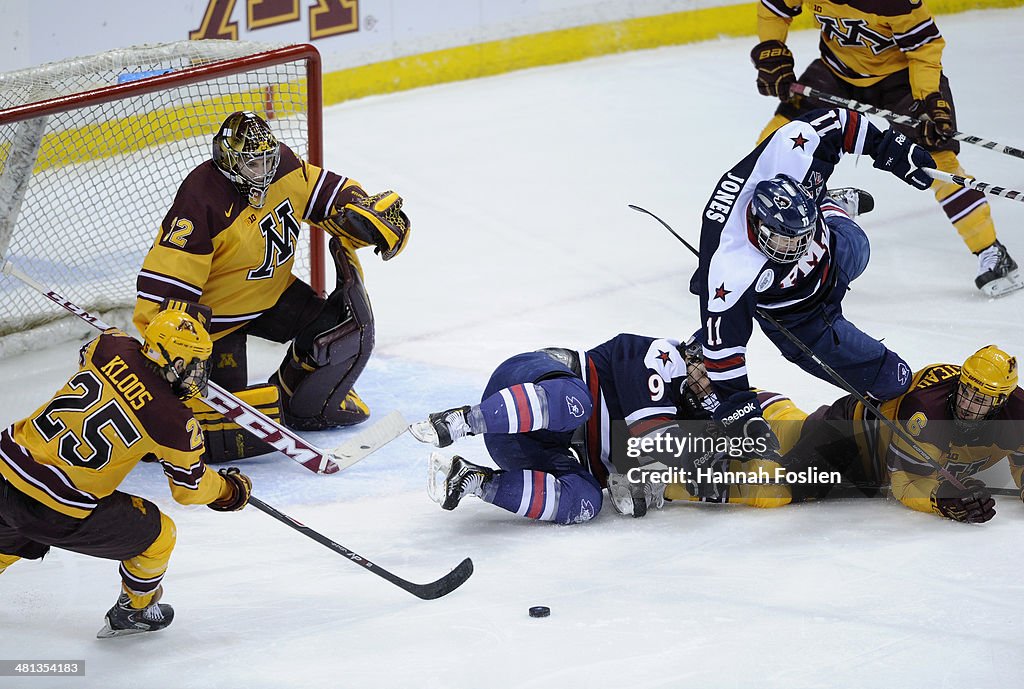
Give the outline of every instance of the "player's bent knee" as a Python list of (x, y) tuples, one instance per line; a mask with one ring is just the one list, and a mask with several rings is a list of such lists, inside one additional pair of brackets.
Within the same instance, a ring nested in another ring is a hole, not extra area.
[(573, 431), (588, 420), (593, 410), (593, 403), (586, 385), (581, 379), (567, 376), (562, 376), (555, 378), (544, 380), (535, 385), (545, 392), (548, 414), (547, 429), (556, 432)]
[(911, 370), (908, 364), (897, 354), (887, 349), (886, 350), (874, 382), (869, 386), (868, 391), (876, 400), (885, 401), (893, 399), (903, 394), (909, 389), (911, 382)]
[(602, 490), (596, 480), (591, 475), (574, 473), (557, 477), (560, 489), (559, 504), (556, 521), (562, 524), (570, 524), (581, 523), (591, 520), (600, 512), (602, 505)]

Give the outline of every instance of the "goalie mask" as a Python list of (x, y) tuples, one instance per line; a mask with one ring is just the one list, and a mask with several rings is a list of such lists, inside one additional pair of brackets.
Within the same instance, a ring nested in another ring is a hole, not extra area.
[(158, 371), (171, 385), (174, 392), (180, 399), (187, 400), (206, 392), (210, 372), (208, 361), (213, 349), (211, 337), (197, 319), (183, 311), (165, 310), (157, 314), (145, 330), (142, 353), (155, 364)]
[(790, 263), (796, 261), (806, 252), (816, 227), (818, 218), (817, 204), (810, 192), (793, 178), (783, 173), (774, 178), (760, 182), (755, 186), (754, 195), (748, 207), (748, 224), (752, 238), (760, 251), (769, 259), (778, 263)]
[(950, 397), (950, 405), (954, 421), (961, 432), (976, 431), (980, 426), (981, 422), (994, 416), (1001, 410), (1017, 386), (1018, 378), (1016, 359), (994, 345), (989, 345), (972, 354), (962, 365), (960, 377), (956, 390)]
[(280, 160), (280, 145), (267, 123), (256, 114), (248, 111), (238, 111), (228, 116), (213, 139), (213, 162), (247, 200), (250, 206), (262, 208), (266, 199), (266, 192), (276, 173)]

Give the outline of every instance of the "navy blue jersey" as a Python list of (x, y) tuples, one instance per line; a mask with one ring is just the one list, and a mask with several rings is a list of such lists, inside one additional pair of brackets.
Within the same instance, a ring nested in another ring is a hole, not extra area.
[(687, 377), (687, 370), (678, 340), (625, 334), (620, 335), (581, 354), (582, 374), (593, 400), (593, 411), (585, 427), (586, 445), (591, 471), (603, 480), (608, 471), (615, 471), (610, 459), (612, 449), (611, 426), (612, 421), (624, 421), (632, 427), (641, 426), (643, 421), (693, 418), (691, 408), (684, 400)]
[[(812, 309), (827, 297), (837, 276), (833, 264), (834, 245), (829, 227), (830, 218), (849, 216), (825, 195), (826, 183), (843, 154), (872, 153), (881, 132), (859, 113), (842, 109), (816, 110), (781, 127), (722, 177), (704, 211), (701, 232), (699, 266), (691, 280), (690, 291), (699, 296), (705, 361), (711, 383), (725, 413), (754, 398), (746, 375), (745, 352), (757, 308), (777, 315)], [(805, 185), (818, 200), (821, 213), (809, 248), (797, 262), (782, 264), (770, 261), (758, 248), (746, 213), (756, 185), (784, 172)]]

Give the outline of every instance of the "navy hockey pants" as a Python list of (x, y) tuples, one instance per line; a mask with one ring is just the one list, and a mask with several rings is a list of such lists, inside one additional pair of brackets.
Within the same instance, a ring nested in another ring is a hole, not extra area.
[[(600, 511), (602, 500), (600, 484), (577, 459), (570, 449), (573, 430), (554, 431), (542, 429), (523, 433), (484, 433), (484, 441), (491, 458), (504, 471), (498, 472), (485, 499), (521, 516), (566, 524), (587, 521)], [(504, 389), (520, 384), (544, 382), (550, 398), (572, 396), (584, 403), (588, 413), (580, 416), (578, 426), (586, 422), (592, 404), (584, 382), (568, 368), (544, 352), (528, 352), (511, 357), (496, 368), (486, 386), (482, 396), (482, 401)], [(561, 419), (558, 426), (566, 427), (570, 424)]]
[[(878, 400), (890, 400), (906, 392), (911, 382), (910, 368), (900, 356), (847, 320), (842, 313), (841, 302), (853, 280), (863, 273), (869, 261), (870, 248), (867, 236), (855, 222), (844, 217), (829, 217), (826, 222), (835, 239), (834, 267), (839, 271), (837, 282), (831, 294), (822, 305), (805, 314), (777, 315), (777, 320), (847, 382), (862, 394), (870, 394)], [(770, 323), (758, 316), (758, 321), (764, 331), (785, 357), (816, 377), (835, 384), (834, 380), (796, 345)]]

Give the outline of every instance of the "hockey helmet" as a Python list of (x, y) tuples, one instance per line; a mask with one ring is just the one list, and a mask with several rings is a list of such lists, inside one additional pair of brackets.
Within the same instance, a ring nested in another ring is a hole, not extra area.
[(684, 360), (687, 371), (685, 385), (680, 391), (684, 402), (689, 408), (695, 418), (710, 418), (711, 413), (718, 407), (719, 403), (716, 395), (712, 389), (710, 380), (705, 366), (703, 354), (703, 346), (698, 336), (694, 335), (685, 343), (680, 345), (678, 349)]
[(170, 382), (175, 393), (182, 400), (190, 399), (205, 392), (209, 378), (208, 360), (213, 350), (212, 339), (200, 321), (184, 311), (166, 310), (158, 313), (145, 329), (142, 354), (155, 364), (159, 372)]
[(280, 161), (280, 145), (266, 121), (251, 111), (237, 111), (228, 116), (213, 139), (213, 162), (224, 175), (229, 178), (251, 206), (261, 209), (265, 202), (267, 190), (274, 178)]
[(748, 220), (758, 248), (769, 259), (778, 263), (788, 263), (798, 260), (807, 250), (818, 220), (817, 204), (812, 194), (796, 180), (788, 175), (780, 174), (773, 178), (759, 182), (755, 187), (753, 197), (748, 208)]
[(992, 417), (1001, 410), (1018, 384), (1017, 360), (993, 344), (982, 348), (967, 358), (961, 368), (959, 382), (951, 403), (955, 421), (960, 422), (975, 422)]

